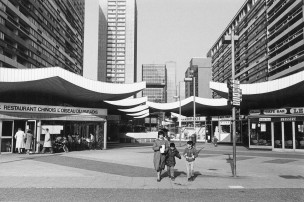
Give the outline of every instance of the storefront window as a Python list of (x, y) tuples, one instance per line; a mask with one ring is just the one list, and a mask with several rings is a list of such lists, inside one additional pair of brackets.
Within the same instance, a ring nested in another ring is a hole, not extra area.
[(295, 143), (296, 149), (304, 149), (304, 128), (303, 121), (298, 121), (296, 122), (295, 123)]
[(269, 122), (253, 122), (251, 123), (250, 136), (250, 143), (251, 145), (264, 146), (270, 146), (272, 145), (271, 140), (271, 123)]
[(274, 148), (282, 148), (282, 133), (281, 122), (274, 122)]
[(12, 131), (13, 125), (13, 121), (3, 121), (2, 132), (2, 136), (3, 136), (10, 137), (8, 136), (12, 137)]
[(42, 126), (43, 130), (42, 131), (40, 144), (43, 145), (44, 139), (45, 129), (48, 128), (51, 134), (51, 137), (54, 147), (56, 153), (56, 149), (59, 149), (59, 153), (61, 149), (56, 147), (56, 142), (60, 141), (64, 138), (66, 138), (68, 142), (68, 147), (69, 151), (76, 151), (94, 148), (101, 148), (103, 144), (103, 122), (92, 122), (70, 121), (43, 121)]
[(12, 140), (10, 139), (2, 139), (1, 144), (1, 152), (12, 152), (12, 149), (11, 151), (12, 147)]

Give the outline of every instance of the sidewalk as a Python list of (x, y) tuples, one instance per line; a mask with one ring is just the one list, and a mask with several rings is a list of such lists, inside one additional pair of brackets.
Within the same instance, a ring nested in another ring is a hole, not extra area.
[[(156, 182), (156, 174), (153, 168), (153, 153), (151, 145), (137, 145), (125, 147), (112, 145), (108, 150), (95, 150), (53, 154), (38, 154), (28, 155), (8, 154), (0, 155), (0, 188), (27, 188), (31, 187), (40, 188), (114, 188), (137, 189), (236, 189), (287, 188), (304, 188), (304, 155), (296, 153), (281, 153), (269, 151), (254, 151), (238, 146), (237, 149), (237, 177), (232, 177), (231, 165), (228, 160), (228, 153), (232, 154), (232, 146), (228, 145), (219, 145), (217, 148), (210, 144), (198, 144), (197, 149), (204, 147), (195, 163), (195, 180), (192, 182), (187, 182), (184, 159), (181, 160), (177, 159), (177, 164), (175, 168), (176, 181), (171, 181), (164, 172), (162, 182)], [(184, 147), (179, 147), (177, 143), (177, 148), (181, 153)]]

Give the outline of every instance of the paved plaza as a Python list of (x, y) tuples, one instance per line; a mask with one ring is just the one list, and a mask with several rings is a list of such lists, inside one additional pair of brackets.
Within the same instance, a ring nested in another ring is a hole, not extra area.
[[(172, 182), (164, 172), (161, 182), (156, 182), (156, 174), (153, 168), (153, 153), (151, 145), (114, 145), (105, 150), (95, 150), (50, 154), (34, 154), (30, 155), (22, 154), (2, 154), (0, 160), (0, 200), (14, 200), (14, 198), (8, 198), (8, 193), (22, 191), (23, 194), (28, 193), (42, 193), (46, 190), (48, 194), (65, 190), (72, 190), (81, 196), (86, 193), (94, 193), (101, 196), (104, 191), (108, 194), (116, 190), (115, 198), (120, 196), (116, 191), (121, 190), (121, 198), (125, 194), (134, 197), (131, 193), (140, 193), (144, 197), (155, 192), (163, 192), (164, 197), (169, 193), (178, 191), (178, 195), (185, 191), (193, 196), (211, 190), (205, 194), (215, 199), (211, 194), (217, 190), (229, 194), (242, 190), (249, 190), (248, 194), (254, 190), (261, 190), (269, 194), (271, 190), (279, 194), (286, 193), (293, 193), (294, 200), (288, 201), (300, 201), (299, 199), (304, 197), (303, 191), (304, 185), (304, 153), (285, 153), (281, 152), (248, 150), (242, 146), (237, 146), (237, 177), (233, 177), (229, 157), (232, 157), (232, 146), (222, 145), (215, 147), (211, 144), (197, 144), (198, 149), (203, 148), (195, 162), (195, 178), (193, 182), (187, 182), (184, 159), (178, 160), (175, 169), (176, 180)], [(185, 144), (180, 147), (176, 147), (181, 152), (185, 149)], [(18, 202), (21, 198), (15, 198)], [(25, 200), (26, 196), (20, 197)], [(182, 199), (177, 197), (177, 201)]]

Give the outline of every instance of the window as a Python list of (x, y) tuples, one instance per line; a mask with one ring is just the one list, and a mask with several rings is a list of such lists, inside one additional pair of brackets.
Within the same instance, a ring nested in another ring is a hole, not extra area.
[(5, 24), (5, 20), (0, 16), (0, 24)]
[(0, 39), (4, 40), (4, 33), (2, 32), (0, 32)]

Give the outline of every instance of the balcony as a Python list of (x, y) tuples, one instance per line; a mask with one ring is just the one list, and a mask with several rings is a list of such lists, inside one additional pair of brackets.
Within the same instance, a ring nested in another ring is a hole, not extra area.
[(270, 38), (275, 34), (276, 34), (284, 29), (285, 29), (290, 26), (289, 23), (290, 22), (302, 13), (302, 8), (298, 8), (300, 9), (297, 9), (294, 13), (290, 15), (282, 22), (278, 25), (276, 25), (274, 29), (269, 32), (268, 37), (269, 38)]
[(289, 37), (285, 40), (278, 44), (273, 48), (269, 50), (269, 55), (272, 55), (274, 52), (279, 50), (286, 45), (287, 45), (292, 42), (298, 37), (303, 35), (303, 31), (304, 29), (300, 29), (302, 30), (298, 30), (296, 33)]
[(299, 62), (303, 61), (304, 57), (304, 50), (302, 50), (295, 54), (280, 62), (276, 64), (269, 69), (269, 72), (272, 72), (281, 68), (285, 66), (286, 66), (288, 67), (284, 69), (286, 69), (291, 67), (295, 65), (292, 64), (296, 61), (301, 61)]
[(288, 2), (291, 2), (288, 0), (286, 0), (273, 11), (275, 12), (273, 12), (269, 15), (268, 16), (268, 21), (271, 22), (273, 21), (273, 17), (277, 15), (276, 14), (280, 11), (284, 9), (282, 8), (286, 8)]

